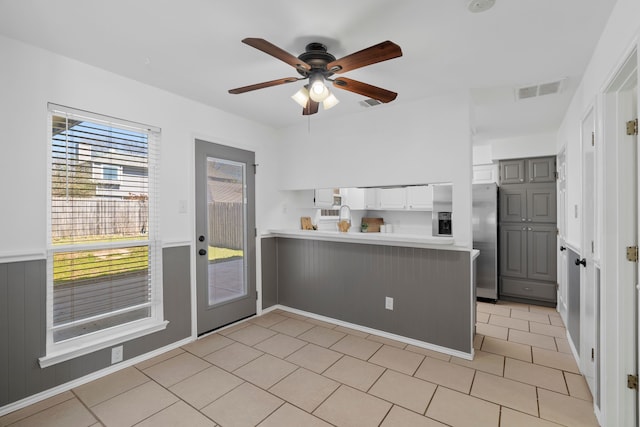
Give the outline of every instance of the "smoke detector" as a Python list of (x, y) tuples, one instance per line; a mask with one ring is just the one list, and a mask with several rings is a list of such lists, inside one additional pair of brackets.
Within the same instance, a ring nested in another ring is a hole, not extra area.
[(478, 13), (483, 12), (490, 9), (490, 8), (494, 6), (495, 2), (495, 0), (470, 0), (467, 6), (468, 10), (474, 13)]
[(542, 96), (560, 93), (563, 88), (566, 81), (566, 78), (560, 80), (521, 87), (515, 89), (515, 94), (516, 100), (520, 100)]

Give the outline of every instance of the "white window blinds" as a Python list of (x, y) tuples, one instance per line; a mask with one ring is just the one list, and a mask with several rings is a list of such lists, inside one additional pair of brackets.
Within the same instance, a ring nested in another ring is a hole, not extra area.
[(70, 340), (90, 343), (108, 337), (115, 328), (162, 320), (161, 281), (161, 250), (158, 240), (158, 191), (157, 187), (159, 130), (120, 120), (58, 106), (50, 105), (51, 134), (50, 153), (49, 259), (48, 266), (48, 350)]

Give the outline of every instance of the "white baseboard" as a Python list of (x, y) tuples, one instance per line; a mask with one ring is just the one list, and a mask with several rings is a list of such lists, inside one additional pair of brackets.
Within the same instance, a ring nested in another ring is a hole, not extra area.
[(108, 367), (79, 378), (17, 401), (0, 408), (0, 416), (5, 415), (56, 395), (82, 385), (103, 377), (110, 374), (152, 358), (156, 356), (194, 341), (193, 337), (190, 337), (136, 357)]
[(263, 312), (264, 313), (279, 309), (311, 318), (327, 322), (332, 323), (352, 329), (390, 339), (426, 349), (446, 354), (468, 360), (473, 360), (475, 352), (472, 346), (471, 353), (467, 353), (418, 340), (359, 325), (316, 314), (296, 309), (281, 305), (277, 305), (271, 307)]

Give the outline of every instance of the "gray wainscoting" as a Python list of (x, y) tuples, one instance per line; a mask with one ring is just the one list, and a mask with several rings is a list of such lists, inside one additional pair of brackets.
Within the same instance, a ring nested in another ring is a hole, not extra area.
[[(43, 369), (39, 367), (38, 358), (45, 355), (46, 339), (46, 260), (0, 263), (0, 407), (111, 366), (111, 349), (107, 348)], [(165, 330), (124, 343), (124, 360), (130, 359), (191, 336), (190, 283), (190, 247), (184, 246), (163, 249), (163, 277), (164, 315), (169, 324)]]
[(568, 309), (567, 328), (570, 338), (575, 349), (579, 353), (580, 351), (580, 302), (581, 284), (580, 273), (581, 265), (576, 265), (575, 261), (581, 259), (580, 255), (569, 248), (568, 251), (568, 297), (567, 299)]
[(277, 271), (277, 261), (276, 238), (261, 238), (262, 276), (262, 309), (266, 309), (277, 304), (278, 304)]
[[(473, 328), (472, 319), (475, 303), (471, 288), (470, 252), (361, 244), (284, 238), (276, 238), (277, 296), (279, 304), (464, 352), (471, 353)], [(393, 297), (394, 311), (385, 309), (385, 297)], [(263, 257), (263, 265), (274, 260)]]

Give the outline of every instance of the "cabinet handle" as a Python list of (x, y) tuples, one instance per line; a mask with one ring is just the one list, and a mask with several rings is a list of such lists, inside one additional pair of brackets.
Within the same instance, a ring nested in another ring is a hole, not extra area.
[(586, 258), (579, 259), (579, 258), (575, 260), (575, 265), (577, 266), (581, 265), (586, 268)]
[(522, 218), (522, 221), (524, 222), (527, 220), (524, 218)]
[(567, 247), (563, 246), (560, 246), (560, 251), (564, 251), (567, 250)]
[(529, 226), (527, 230), (530, 231), (533, 229), (530, 227)]
[(520, 182), (523, 182), (525, 180), (522, 178), (521, 177)]
[(532, 289), (529, 287), (524, 287), (523, 289), (526, 291), (530, 291)]
[(532, 219), (530, 218), (527, 220), (530, 222), (532, 222)]
[(522, 231), (526, 231), (526, 227), (524, 227), (523, 226)]

